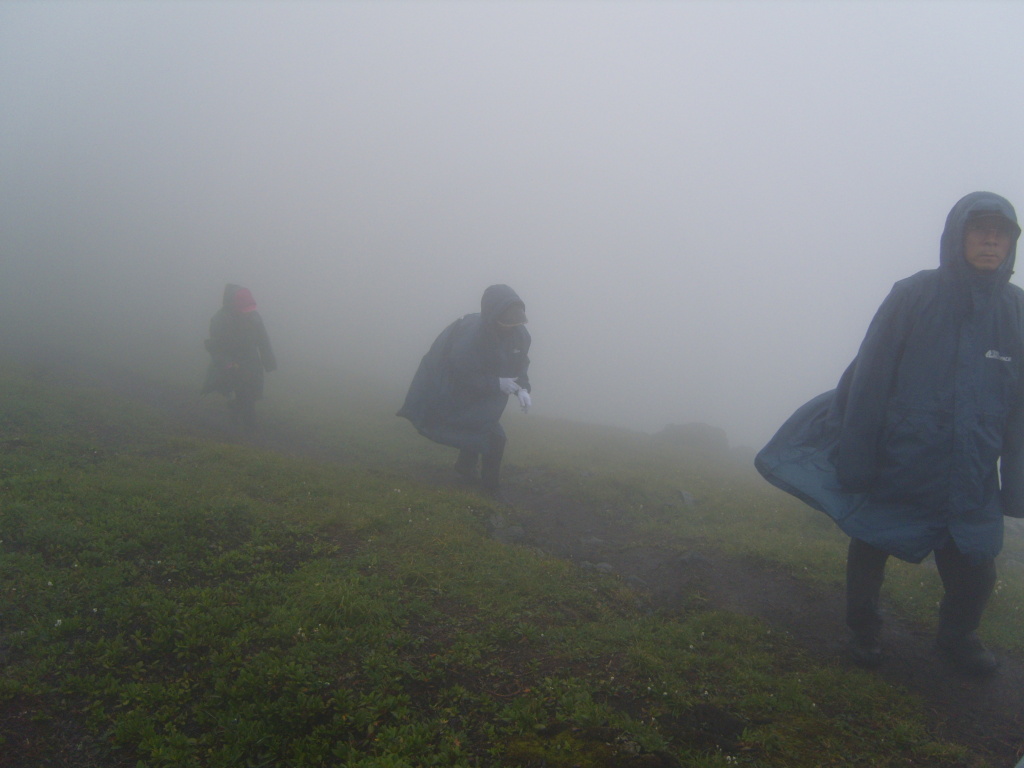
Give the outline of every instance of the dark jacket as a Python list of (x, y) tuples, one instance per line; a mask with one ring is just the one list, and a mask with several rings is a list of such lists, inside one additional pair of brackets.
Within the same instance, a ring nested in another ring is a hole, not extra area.
[(442, 331), (423, 358), (412, 381), (403, 406), (397, 415), (408, 419), (422, 435), (436, 442), (462, 449), (485, 452), (489, 434), (504, 434), (499, 421), (509, 398), (499, 387), (498, 378), (515, 378), (520, 386), (530, 391), (528, 374), (530, 335), (523, 325), (499, 330), (496, 320), (512, 303), (524, 304), (511, 288), (505, 285), (494, 285), (486, 288), (481, 301), (481, 312), (464, 316)]
[(276, 369), (276, 362), (263, 321), (257, 311), (240, 311), (235, 307), (237, 294), (244, 289), (240, 286), (229, 283), (225, 288), (222, 308), (211, 318), (209, 338), (204, 343), (211, 357), (202, 393), (218, 392), (228, 396), (233, 394), (240, 399), (256, 400), (262, 397), (264, 372)]
[(1024, 516), (1024, 292), (1008, 282), (1015, 262), (1015, 241), (1006, 261), (994, 273), (975, 270), (964, 260), (964, 230), (969, 215), (993, 211), (1017, 222), (1012, 205), (997, 195), (981, 192), (967, 195), (950, 211), (941, 240), (939, 269), (923, 271), (896, 283), (876, 314), (857, 355), (835, 388), (799, 408), (755, 459), (755, 465), (768, 481), (833, 517), (844, 532), (908, 561), (919, 562), (951, 536), (961, 551), (976, 558), (994, 558), (1002, 547), (1003, 515)]

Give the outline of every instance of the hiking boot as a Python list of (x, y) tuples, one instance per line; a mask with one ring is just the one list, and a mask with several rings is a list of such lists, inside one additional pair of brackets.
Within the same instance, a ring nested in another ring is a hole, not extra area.
[(995, 672), (1000, 664), (995, 657), (983, 644), (974, 632), (960, 636), (940, 634), (937, 639), (937, 646), (942, 655), (959, 670), (964, 673), (975, 676), (988, 676)]
[(882, 650), (877, 636), (871, 635), (855, 635), (849, 640), (848, 651), (855, 664), (867, 668), (875, 668), (881, 664), (883, 657)]
[(484, 483), (481, 488), (481, 489), (486, 497), (492, 501), (498, 504), (510, 507), (514, 506), (499, 487)]

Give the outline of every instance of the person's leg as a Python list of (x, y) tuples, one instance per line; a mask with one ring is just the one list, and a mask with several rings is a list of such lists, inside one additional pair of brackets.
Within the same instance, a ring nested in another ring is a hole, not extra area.
[(996, 659), (984, 646), (976, 634), (986, 605), (993, 592), (996, 580), (995, 560), (989, 559), (976, 560), (963, 555), (951, 538), (946, 544), (935, 551), (935, 560), (944, 588), (944, 595), (940, 604), (937, 643), (941, 651), (963, 671), (973, 674), (991, 674), (998, 665)]
[(255, 399), (247, 396), (238, 396), (236, 400), (238, 411), (238, 419), (241, 426), (245, 433), (250, 434), (256, 431), (256, 422)]
[(494, 432), (488, 436), (486, 451), (482, 454), (481, 467), (481, 484), (486, 491), (493, 493), (498, 492), (500, 477), (500, 468), (506, 443), (506, 438), (503, 432)]
[(480, 457), (479, 453), (464, 449), (460, 450), (458, 458), (455, 464), (455, 471), (466, 480), (474, 481), (478, 479), (477, 468)]
[(256, 379), (251, 375), (247, 374), (244, 368), (236, 365), (233, 375), (234, 387), (234, 416), (235, 420), (245, 434), (253, 434), (256, 429), (256, 401), (260, 396), (260, 388)]
[(856, 662), (869, 666), (877, 665), (882, 659), (879, 638), (882, 621), (879, 610), (880, 595), (888, 553), (859, 539), (851, 538), (849, 546), (846, 573), (846, 622), (852, 633), (850, 650)]
[(940, 605), (940, 633), (952, 636), (965, 636), (977, 630), (980, 625), (983, 612), (996, 584), (996, 567), (992, 559), (976, 560), (965, 557), (951, 540), (935, 552), (935, 559), (945, 592)]

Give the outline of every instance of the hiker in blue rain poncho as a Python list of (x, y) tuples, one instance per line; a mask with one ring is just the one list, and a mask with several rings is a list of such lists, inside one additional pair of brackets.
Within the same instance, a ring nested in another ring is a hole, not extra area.
[(510, 395), (515, 395), (525, 413), (531, 404), (531, 387), (528, 376), (530, 335), (525, 326), (527, 321), (524, 303), (510, 287), (501, 284), (488, 287), (483, 293), (480, 313), (468, 314), (448, 326), (437, 338), (422, 360), (410, 386), (405, 402), (397, 415), (408, 419), (422, 435), (438, 443), (458, 448), (460, 452), (454, 469), (465, 479), (475, 481), (478, 477), (484, 490), (492, 495), (499, 496), (499, 473), (507, 436), (499, 422)]
[(994, 560), (1002, 548), (1003, 515), (1024, 517), (1024, 292), (1010, 282), (1020, 230), (1013, 207), (1002, 196), (977, 191), (962, 198), (949, 213), (941, 239), (939, 266), (897, 282), (875, 315), (854, 361), (841, 377), (837, 387), (799, 408), (754, 460), (767, 480), (831, 516), (850, 539), (847, 558), (846, 621), (852, 633), (849, 649), (855, 661), (870, 667), (881, 662), (879, 599), (886, 560), (891, 555), (916, 564), (933, 552), (945, 593), (939, 608), (938, 649), (962, 672), (989, 675), (998, 663), (975, 635), (996, 580)]
[(209, 337), (204, 344), (211, 357), (202, 393), (218, 392), (228, 397), (229, 415), (248, 433), (255, 429), (255, 402), (263, 396), (264, 372), (275, 371), (276, 362), (265, 327), (251, 292), (247, 288), (234, 284), (227, 284), (224, 289), (222, 306), (214, 315), (210, 323)]

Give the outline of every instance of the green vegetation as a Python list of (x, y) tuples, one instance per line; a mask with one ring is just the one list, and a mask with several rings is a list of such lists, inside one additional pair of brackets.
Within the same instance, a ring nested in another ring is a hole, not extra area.
[[(827, 516), (770, 487), (751, 466), (738, 466), (693, 449), (653, 447), (648, 436), (605, 430), (603, 434), (585, 434), (598, 428), (564, 425), (535, 427), (522, 436), (514, 433), (513, 444), (523, 443), (518, 452), (541, 464), (569, 469), (575, 480), (562, 483), (560, 488), (572, 489), (579, 501), (600, 512), (628, 519), (656, 541), (700, 540), (716, 550), (752, 557), (783, 567), (801, 579), (835, 588), (840, 595), (844, 580), (847, 539)], [(1007, 534), (999, 566), (1000, 580), (985, 615), (984, 638), (1006, 648), (1024, 652), (1024, 636), (1020, 632), (1024, 600), (1024, 536)], [(926, 625), (934, 624), (942, 587), (930, 558), (924, 565), (910, 565), (892, 557), (887, 568), (885, 595), (903, 614)], [(680, 490), (690, 492), (699, 502), (691, 507), (681, 501)]]
[[(646, 613), (618, 578), (585, 571), (529, 548), (502, 544), (487, 537), (488, 503), (473, 494), (416, 483), (411, 467), (442, 467), (451, 457), (427, 444), (391, 415), (394, 403), (349, 393), (341, 404), (309, 392), (266, 405), (267, 422), (304, 436), (310, 455), (344, 445), (345, 465), (190, 436), (165, 415), (101, 390), (59, 388), (26, 371), (8, 367), (0, 383), (0, 765), (31, 765), (235, 768), (239, 766), (707, 766), (986, 766), (983, 757), (928, 735), (922, 705), (869, 674), (819, 663), (757, 621), (690, 605), (669, 614)], [(663, 541), (692, 541), (777, 562), (808, 579), (838, 582), (844, 542), (826, 521), (755, 480), (750, 470), (722, 466), (704, 456), (653, 450), (634, 434), (580, 425), (511, 419), (510, 470), (539, 489), (634, 522), (640, 535)], [(1007, 647), (1021, 647), (1008, 633), (1024, 594), (1020, 572), (1007, 576), (991, 610), (991, 634)], [(900, 605), (926, 621), (936, 596), (915, 571), (893, 569)], [(680, 489), (700, 501), (681, 515)]]

